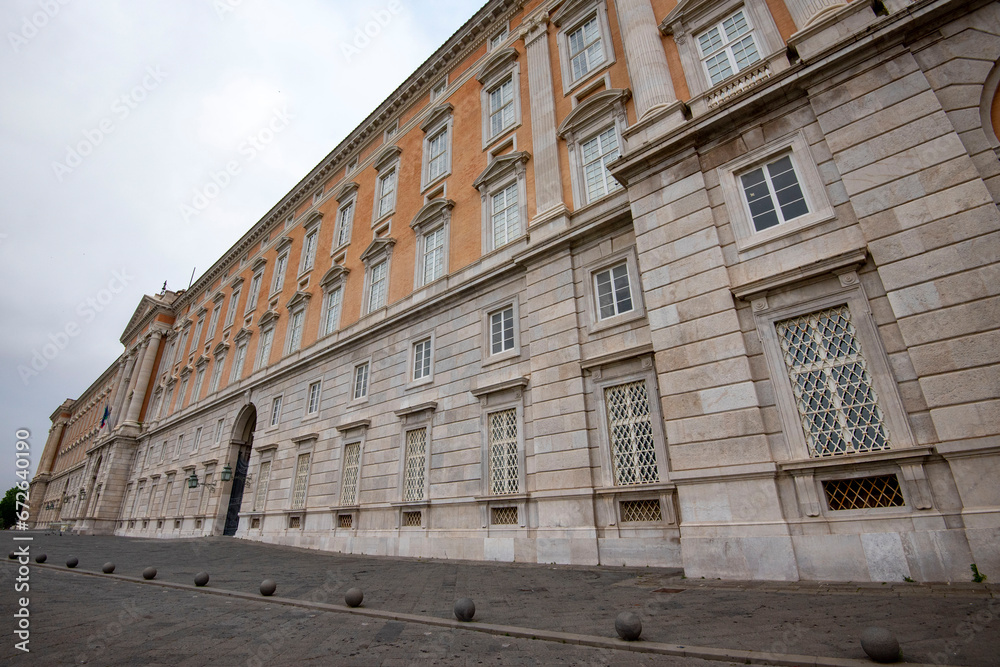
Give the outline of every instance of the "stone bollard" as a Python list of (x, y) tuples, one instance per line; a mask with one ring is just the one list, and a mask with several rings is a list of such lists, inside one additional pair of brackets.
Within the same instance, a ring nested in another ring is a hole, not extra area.
[(901, 656), (899, 643), (888, 629), (877, 627), (868, 627), (861, 633), (860, 642), (865, 653), (873, 660), (880, 663), (889, 663), (898, 661)]
[(205, 586), (209, 581), (209, 576), (207, 572), (202, 571), (197, 574), (194, 579), (195, 586), (201, 587)]
[(115, 568), (115, 564), (109, 561), (104, 564), (102, 568), (103, 573), (110, 574), (114, 572)]
[(363, 593), (361, 589), (354, 587), (346, 591), (345, 596), (345, 603), (351, 608), (360, 606), (363, 600)]
[(464, 622), (468, 622), (473, 619), (475, 612), (475, 606), (473, 601), (469, 598), (461, 598), (454, 603), (453, 611), (457, 619)]
[(260, 593), (264, 596), (272, 596), (276, 589), (276, 582), (270, 579), (265, 579), (260, 586)]
[(69, 568), (74, 568), (79, 564), (79, 560), (75, 557), (70, 557), (66, 562), (66, 566)]
[(142, 577), (147, 580), (151, 580), (155, 578), (157, 573), (156, 569), (152, 567), (146, 567), (142, 573)]
[(615, 623), (615, 628), (617, 633), (623, 640), (632, 641), (639, 639), (642, 631), (642, 625), (640, 617), (636, 613), (629, 611), (623, 611), (616, 616)]
[(47, 558), (46, 554), (43, 553), (36, 556), (35, 559), (36, 562), (41, 564), (46, 562)]

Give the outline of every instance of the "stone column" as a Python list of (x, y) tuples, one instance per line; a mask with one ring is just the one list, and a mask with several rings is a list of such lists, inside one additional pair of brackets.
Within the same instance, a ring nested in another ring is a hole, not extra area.
[(111, 410), (111, 414), (107, 423), (108, 431), (112, 430), (116, 415), (117, 409), (117, 402), (127, 375), (127, 357), (123, 356), (120, 360), (118, 369), (111, 394), (108, 399), (107, 403)]
[(813, 18), (822, 11), (831, 7), (847, 5), (844, 0), (787, 0), (785, 4), (798, 29), (801, 30), (806, 27)]
[(163, 332), (153, 331), (150, 336), (142, 356), (142, 360), (137, 374), (133, 392), (126, 415), (126, 424), (138, 424), (143, 402), (148, 389), (153, 367)]
[(134, 353), (130, 355), (129, 365), (123, 383), (124, 391), (120, 393), (118, 400), (118, 404), (113, 412), (116, 427), (124, 423), (123, 415), (128, 409), (130, 396), (134, 390), (138, 374), (137, 369), (141, 363), (143, 355), (148, 345), (148, 341), (145, 341)]
[(547, 36), (548, 14), (544, 13), (526, 23), (519, 33), (526, 45), (529, 86), (529, 101), (532, 129), (532, 149), (534, 169), (536, 210), (536, 217), (563, 204), (562, 180), (560, 175), (554, 95), (550, 54)]
[(637, 116), (640, 120), (653, 109), (676, 101), (669, 70), (656, 19), (649, 0), (617, 0), (616, 6)]

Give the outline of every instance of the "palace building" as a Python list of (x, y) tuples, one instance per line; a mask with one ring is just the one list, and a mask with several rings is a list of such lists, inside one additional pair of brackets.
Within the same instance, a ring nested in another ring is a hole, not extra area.
[(168, 538), (220, 535), (348, 553), (529, 562), (683, 567), (688, 577), (780, 580), (969, 581), (971, 563), (992, 577), (1000, 569), (1000, 3), (933, 0), (490, 0), (187, 290), (144, 296), (121, 336), (123, 352), (82, 396), (59, 405), (30, 491), (34, 525), (98, 534)]

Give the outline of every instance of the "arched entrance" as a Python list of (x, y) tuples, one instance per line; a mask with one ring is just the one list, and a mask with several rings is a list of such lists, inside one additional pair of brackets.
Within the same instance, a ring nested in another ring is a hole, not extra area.
[(237, 460), (234, 471), (226, 519), (223, 534), (228, 536), (235, 535), (239, 522), (239, 513), (243, 498), (253, 441), (253, 434), (256, 426), (257, 414), (255, 406), (251, 403), (244, 407), (235, 421), (231, 443), (238, 446)]

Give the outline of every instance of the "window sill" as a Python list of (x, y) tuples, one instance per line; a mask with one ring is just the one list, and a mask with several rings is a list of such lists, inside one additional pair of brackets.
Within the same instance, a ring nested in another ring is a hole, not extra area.
[(571, 82), (564, 88), (563, 93), (564, 97), (568, 97), (578, 90), (585, 87), (589, 84), (594, 83), (596, 79), (610, 69), (615, 63), (614, 57), (607, 59), (598, 67), (589, 71), (579, 78)]
[(491, 354), (484, 359), (480, 364), (484, 367), (512, 360), (519, 360), (521, 356), (520, 350), (516, 348), (495, 354)]
[(442, 183), (452, 174), (452, 170), (448, 169), (447, 171), (436, 177), (432, 180), (424, 182), (421, 187), (420, 193), (423, 195), (429, 191)]
[(831, 208), (804, 215), (799, 218), (789, 222), (779, 224), (759, 232), (754, 232), (750, 237), (736, 237), (737, 252), (744, 253), (787, 236), (797, 233), (816, 225), (835, 219), (837, 214)]
[(484, 152), (492, 148), (510, 135), (522, 126), (522, 121), (517, 121), (512, 125), (493, 136), (484, 141), (483, 148)]
[(645, 319), (645, 312), (642, 310), (636, 310), (632, 312), (621, 314), (598, 320), (589, 327), (589, 334), (593, 335), (613, 328), (639, 320)]

